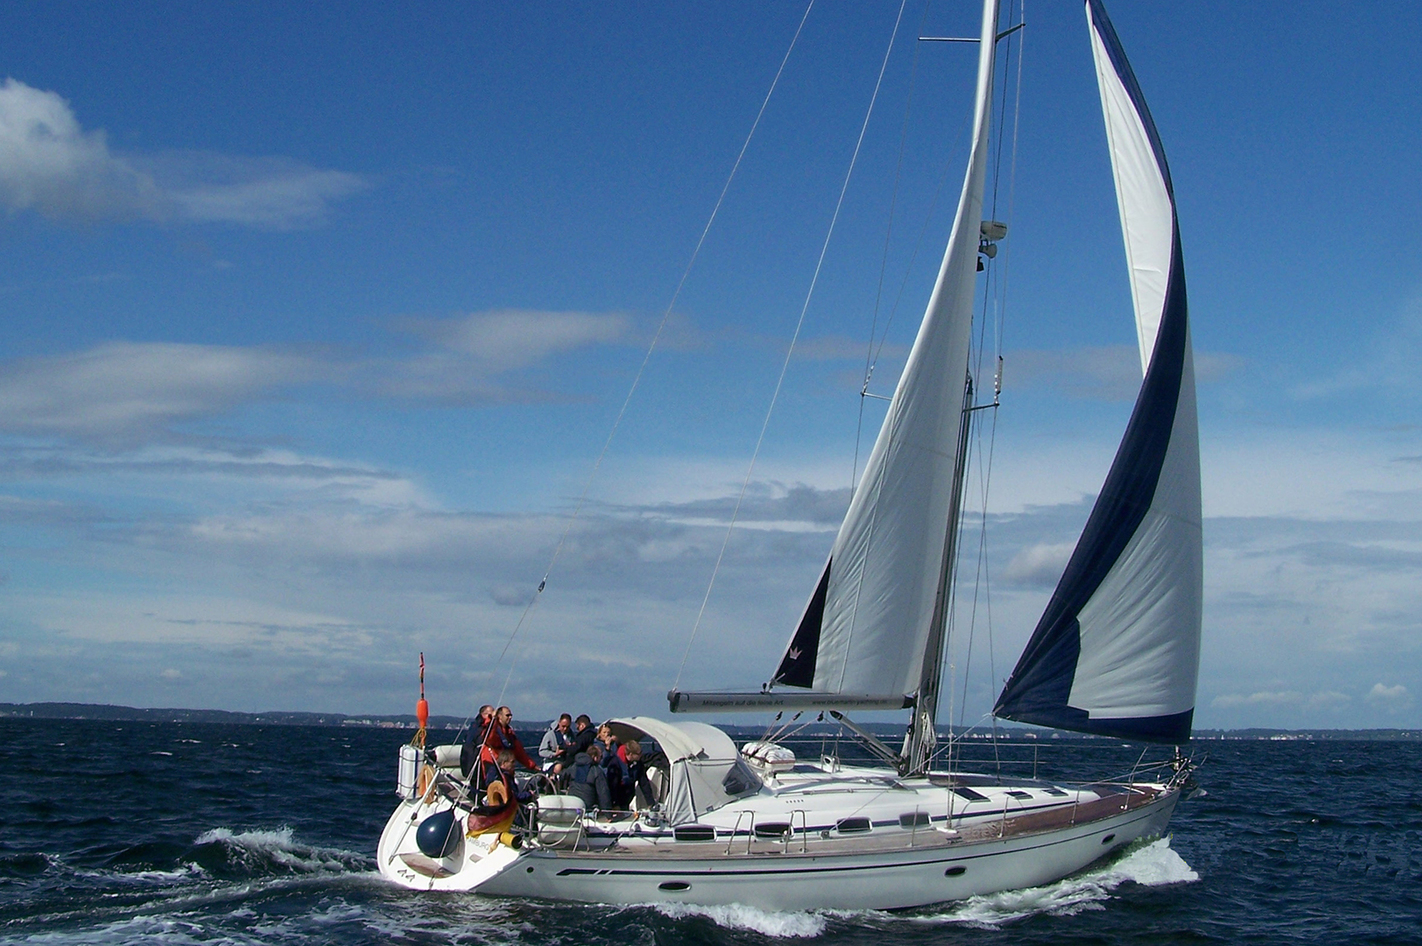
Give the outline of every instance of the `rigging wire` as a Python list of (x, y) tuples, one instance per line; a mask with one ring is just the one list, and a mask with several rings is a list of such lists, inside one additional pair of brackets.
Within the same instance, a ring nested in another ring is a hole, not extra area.
[[(645, 373), (647, 366), (719, 212), (786, 67), (816, 1), (809, 0), (808, 4), (719, 195), (651, 340), (602, 448), (595, 461), (574, 510), (570, 515), (542, 578), (506, 642), (495, 664), (502, 662), (545, 590), (547, 582), (573, 528), (579, 519), (595, 479)], [(501, 704), (517, 663), (516, 655), (504, 680), (497, 703)]]
[(907, 0), (902, 0), (889, 42), (882, 61), (872, 96), (849, 163), (819, 256), (764, 419), (716, 561), (681, 662), (673, 688), (678, 688), (686, 662), (703, 618), (743, 502), (775, 407), (786, 376), (794, 349), (805, 320), (844, 201), (880, 91), (891, 53), (895, 45)]

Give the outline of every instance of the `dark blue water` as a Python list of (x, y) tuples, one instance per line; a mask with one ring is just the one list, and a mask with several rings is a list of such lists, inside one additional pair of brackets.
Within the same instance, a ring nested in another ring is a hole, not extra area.
[[(0, 943), (335, 944), (521, 944), (784, 943), (810, 938), (829, 943), (1099, 944), (1222, 943), (1422, 943), (1422, 745), (1397, 742), (1226, 742), (1201, 745), (1210, 756), (1198, 779), (1209, 792), (1178, 810), (1170, 839), (1136, 847), (1109, 863), (1048, 887), (896, 914), (870, 912), (775, 914), (732, 908), (699, 911), (521, 902), (469, 895), (416, 894), (386, 885), (375, 872), (373, 853), (378, 833), (392, 808), (396, 749), (407, 735), (388, 730), (56, 721), (0, 720)], [(1069, 761), (1058, 744), (1041, 749), (1043, 771), (1064, 774), (1090, 763), (1100, 775), (1129, 768), (1135, 750), (1090, 744)]]

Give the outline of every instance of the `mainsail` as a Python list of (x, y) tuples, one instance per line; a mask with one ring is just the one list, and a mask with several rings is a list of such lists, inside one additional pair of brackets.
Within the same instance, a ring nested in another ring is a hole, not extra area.
[(1171, 179), (1157, 131), (1125, 54), (1099, 0), (1086, 2), (1123, 232), (1145, 378), (1121, 445), (1081, 537), (1045, 611), (994, 708), (997, 717), (1082, 732), (1173, 743), (1188, 741), (1195, 700), (1202, 608), (1202, 559), (1199, 457), (1194, 378), (1182, 257)]
[(962, 466), (972, 316), (983, 227), (982, 208), (988, 156), (998, 14), (997, 2), (986, 2), (983, 11), (971, 152), (952, 231), (921, 325), (870, 456), (822, 574), (772, 679), (760, 694), (672, 691), (668, 696), (672, 712), (815, 707), (830, 709), (889, 709), (917, 705), (931, 733), (932, 702), (936, 692), (946, 578), (958, 521), (956, 482)]
[(972, 148), (953, 229), (926, 312), (869, 459), (820, 580), (771, 684), (811, 688), (815, 693), (873, 695), (899, 699), (919, 693), (930, 643), (943, 631), (934, 621), (944, 572), (944, 561), (958, 522), (953, 487), (963, 445), (964, 406), (989, 139), (997, 12), (993, 3), (984, 5)]

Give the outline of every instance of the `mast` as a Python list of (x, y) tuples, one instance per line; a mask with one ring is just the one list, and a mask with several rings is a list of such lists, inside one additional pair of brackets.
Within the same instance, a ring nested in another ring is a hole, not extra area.
[[(963, 404), (936, 596), (910, 726), (905, 739), (901, 767), (908, 775), (925, 773), (937, 743), (935, 727), (949, 614), (952, 604), (952, 583), (961, 515), (963, 482), (965, 477), (973, 391), (972, 377), (964, 364)], [(970, 225), (979, 236), (982, 230), (982, 205), (990, 132), (991, 108), (994, 88), (999, 0), (984, 0), (979, 48), (979, 61), (975, 103), (973, 148), (954, 231)]]

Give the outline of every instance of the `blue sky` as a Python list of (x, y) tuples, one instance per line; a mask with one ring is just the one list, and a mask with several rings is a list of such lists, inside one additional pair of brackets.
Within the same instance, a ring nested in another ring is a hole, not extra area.
[[(521, 717), (663, 711), (669, 686), (755, 686), (768, 675), (815, 580), (848, 496), (869, 326), (889, 327), (873, 389), (887, 394), (923, 306), (961, 177), (973, 66), (971, 46), (913, 43), (913, 36), (973, 34), (971, 4), (909, 5), (743, 510), (694, 641), (691, 632), (844, 179), (899, 7), (821, 0), (813, 10), (540, 599), (502, 664), (496, 661), (551, 557), (802, 15), (803, 5), (9, 4), (0, 45), (0, 699), (367, 712), (407, 711), (422, 649), (434, 712), (465, 713), (504, 687)], [(1422, 726), (1422, 428), (1417, 427), (1422, 331), (1417, 20), (1411, 4), (1116, 4), (1111, 11), (1166, 142), (1179, 205), (1200, 384), (1207, 583), (1198, 726)], [(1139, 378), (1122, 251), (1082, 11), (1075, 2), (1029, 4), (1015, 161), (1003, 159), (996, 214), (1012, 226), (994, 271), (1004, 283), (1005, 378), (987, 506), (989, 583), (973, 634), (954, 638), (955, 719), (979, 720), (1033, 625), (1113, 454)], [(866, 403), (865, 450), (883, 409)]]

